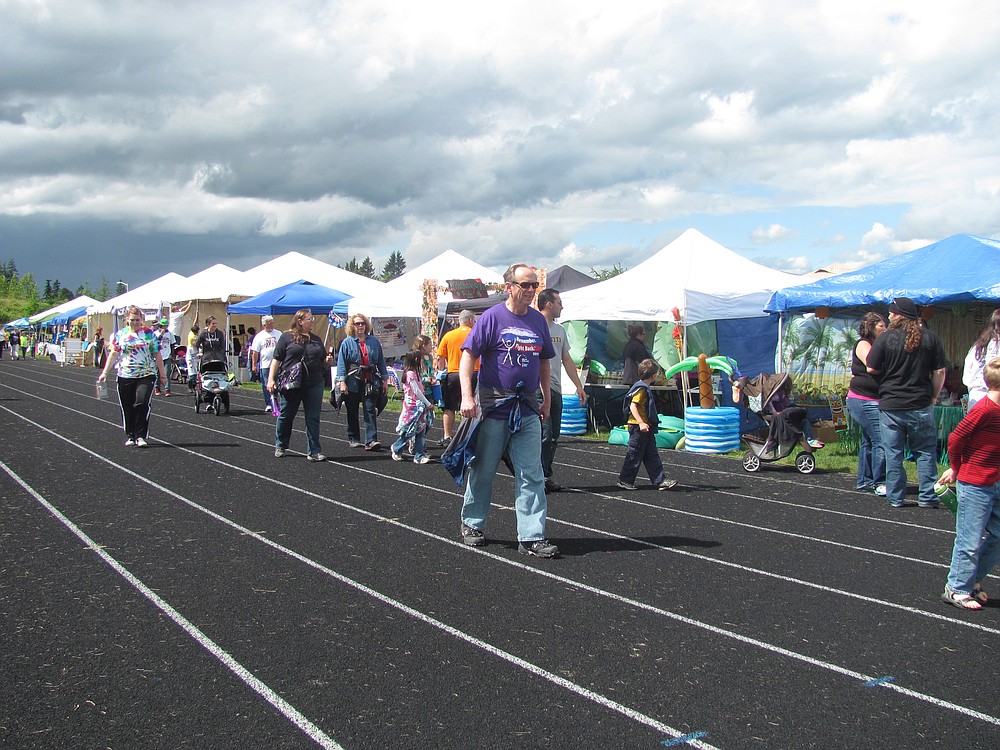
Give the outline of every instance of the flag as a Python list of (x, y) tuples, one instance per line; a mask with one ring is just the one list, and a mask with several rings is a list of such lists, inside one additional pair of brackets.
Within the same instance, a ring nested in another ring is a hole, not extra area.
[(328, 315), (329, 324), (330, 328), (343, 328), (346, 324), (346, 320), (338, 315), (332, 310), (331, 310)]

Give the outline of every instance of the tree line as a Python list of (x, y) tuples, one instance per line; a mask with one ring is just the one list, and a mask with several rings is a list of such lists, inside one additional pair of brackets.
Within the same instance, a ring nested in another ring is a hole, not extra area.
[(63, 286), (58, 279), (46, 279), (41, 290), (32, 273), (19, 274), (14, 259), (8, 259), (0, 271), (0, 323), (32, 315), (83, 295), (102, 301), (112, 297), (115, 293), (110, 287), (106, 278), (102, 280), (102, 285), (96, 289), (91, 288), (89, 282), (79, 286), (76, 290)]

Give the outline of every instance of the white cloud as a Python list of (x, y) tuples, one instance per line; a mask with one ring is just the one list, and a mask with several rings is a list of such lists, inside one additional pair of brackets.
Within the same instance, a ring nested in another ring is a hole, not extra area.
[(752, 233), (750, 238), (752, 242), (759, 244), (768, 243), (781, 242), (792, 238), (796, 236), (796, 232), (785, 226), (778, 224), (772, 224), (767, 227), (757, 227)]
[[(866, 2), (730, 0), (708, 4), (646, 0), (612, 6), (598, 0), (480, 4), (441, 0), (409, 4), (386, 0), (333, 3), (324, 0), (108, 3), (96, 0), (0, 2), (0, 20), (9, 31), (0, 52), (6, 83), (0, 98), (0, 218), (11, 221), (47, 216), (111, 224), (128, 231), (224, 235), (382, 257), (402, 246), (415, 262), (450, 247), (499, 268), (526, 255), (555, 262), (576, 252), (586, 265), (632, 264), (651, 248), (622, 238), (594, 248), (580, 237), (596, 223), (680, 225), (692, 216), (750, 217), (733, 235), (787, 247), (786, 267), (827, 260), (818, 248), (834, 246), (870, 258), (958, 232), (1000, 234), (996, 35), (1000, 18), (987, 3)], [(792, 208), (850, 209), (888, 205), (904, 207), (889, 236), (838, 225), (809, 229), (782, 214)]]

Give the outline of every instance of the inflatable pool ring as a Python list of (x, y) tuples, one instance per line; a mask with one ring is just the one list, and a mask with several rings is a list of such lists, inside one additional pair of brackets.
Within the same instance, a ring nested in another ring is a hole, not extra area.
[(585, 406), (581, 406), (579, 398), (576, 394), (563, 396), (560, 430), (560, 436), (571, 436), (586, 434), (587, 426), (587, 410)]
[(740, 410), (735, 407), (716, 407), (709, 409), (698, 407), (685, 408), (685, 449), (692, 452), (707, 453), (723, 453), (740, 450)]

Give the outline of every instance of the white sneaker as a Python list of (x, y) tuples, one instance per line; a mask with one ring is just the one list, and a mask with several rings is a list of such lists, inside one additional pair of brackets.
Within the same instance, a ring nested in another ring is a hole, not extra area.
[(425, 455), (418, 458), (413, 458), (413, 463), (422, 465), (427, 464), (431, 462), (431, 459)]
[(392, 460), (397, 462), (401, 462), (403, 459), (402, 455), (396, 452), (391, 450), (391, 456)]
[(132, 447), (136, 445), (136, 442), (131, 438), (129, 438), (125, 443), (125, 447)]
[(148, 444), (146, 440), (142, 438), (138, 438), (135, 443), (137, 447), (143, 448), (147, 448)]

